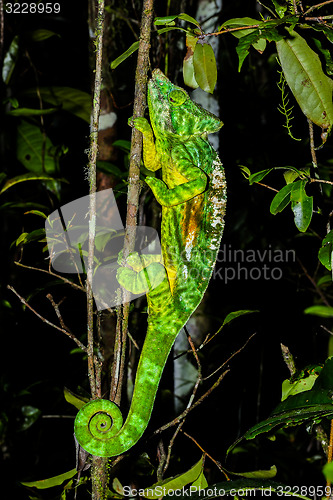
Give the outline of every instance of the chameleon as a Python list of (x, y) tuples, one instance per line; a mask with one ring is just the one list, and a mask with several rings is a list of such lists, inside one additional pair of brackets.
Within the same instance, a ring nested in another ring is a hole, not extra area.
[(153, 173), (161, 168), (161, 178), (147, 176), (145, 180), (162, 208), (161, 237), (162, 259), (147, 256), (143, 259), (138, 255), (130, 255), (125, 266), (118, 269), (117, 279), (125, 289), (138, 293), (141, 286), (147, 292), (148, 314), (147, 332), (137, 368), (133, 394), (129, 411), (124, 425), (121, 412), (116, 404), (106, 399), (91, 400), (79, 410), (74, 423), (74, 429), (77, 440), (85, 450), (95, 456), (110, 457), (121, 454), (133, 447), (142, 436), (149, 422), (159, 384), (166, 361), (176, 338), (200, 303), (210, 280), (215, 264), (224, 226), (224, 217), (226, 209), (226, 181), (221, 161), (207, 139), (208, 134), (216, 132), (224, 125), (219, 118), (192, 101), (185, 90), (173, 84), (159, 69), (155, 69), (148, 83), (148, 104), (150, 123), (143, 117), (134, 119), (131, 125), (143, 133), (143, 158), (145, 167)]

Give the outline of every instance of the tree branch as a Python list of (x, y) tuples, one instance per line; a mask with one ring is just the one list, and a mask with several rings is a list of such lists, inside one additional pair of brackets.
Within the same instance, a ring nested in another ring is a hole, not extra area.
[(13, 292), (25, 306), (29, 309), (40, 319), (45, 323), (63, 333), (73, 340), (78, 346), (82, 350), (87, 353), (87, 348), (76, 338), (74, 334), (70, 332), (70, 330), (66, 328), (60, 327), (51, 322), (39, 314), (35, 309), (31, 307), (23, 297), (19, 295), (19, 294), (12, 286), (8, 285), (7, 284), (7, 288)]

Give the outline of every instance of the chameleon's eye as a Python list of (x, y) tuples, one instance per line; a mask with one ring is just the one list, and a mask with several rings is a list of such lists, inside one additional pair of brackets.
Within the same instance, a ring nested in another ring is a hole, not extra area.
[(169, 94), (168, 98), (170, 103), (175, 106), (179, 106), (183, 104), (186, 100), (187, 98), (187, 94), (183, 91), (179, 89), (175, 89), (177, 90), (172, 90)]

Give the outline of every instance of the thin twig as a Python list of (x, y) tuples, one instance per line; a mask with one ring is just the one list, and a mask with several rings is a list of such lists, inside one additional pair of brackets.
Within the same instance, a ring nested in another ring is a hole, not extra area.
[(51, 303), (55, 311), (60, 323), (61, 327), (67, 331), (70, 332), (70, 330), (64, 323), (62, 316), (60, 312), (59, 307), (60, 304), (63, 300), (60, 303), (56, 304), (51, 293), (50, 293), (46, 295), (46, 297)]
[(310, 178), (309, 181), (311, 183), (315, 182), (319, 183), (330, 184), (328, 185), (333, 185), (333, 182), (331, 181), (320, 179)]
[(333, 0), (328, 0), (326, 1), (325, 1), (316, 5), (312, 6), (307, 10), (304, 13), (305, 16), (314, 10), (322, 7), (333, 2)]
[(281, 343), (280, 344), (281, 350), (283, 359), (289, 370), (291, 376), (293, 376), (296, 372), (296, 367), (294, 359), (288, 347)]
[(231, 355), (222, 365), (209, 375), (203, 378), (202, 380), (205, 381), (212, 377), (213, 376), (218, 372), (237, 355), (243, 350), (256, 334), (257, 333), (253, 333), (239, 349), (232, 354)]
[(211, 394), (220, 384), (224, 377), (231, 370), (226, 370), (226, 371), (222, 373), (215, 383), (208, 389), (204, 395), (199, 398), (191, 407), (187, 408), (178, 416), (170, 422), (162, 426), (156, 430), (154, 431), (153, 435), (159, 434), (160, 433), (167, 429), (176, 425), (187, 416), (190, 411), (191, 411), (203, 402), (203, 400)]
[(8, 285), (7, 284), (7, 288), (13, 292), (25, 306), (29, 309), (40, 319), (45, 323), (54, 328), (62, 332), (74, 341), (82, 351), (87, 352), (87, 348), (69, 331), (68, 330), (58, 326), (54, 324), (39, 314), (35, 309), (31, 307), (23, 297), (19, 295), (19, 294), (12, 286)]
[[(191, 337), (186, 327), (184, 327), (185, 333), (186, 331), (188, 341), (190, 345), (192, 352), (196, 360), (198, 369), (198, 376), (187, 405), (186, 409), (189, 409), (192, 405), (197, 391), (200, 384), (202, 380), (202, 373), (201, 364), (193, 342)], [(169, 465), (171, 456), (172, 448), (174, 444), (176, 438), (185, 422), (185, 417), (179, 424), (170, 441), (168, 447), (168, 451), (163, 470), (164, 475)]]
[(227, 473), (222, 466), (219, 461), (216, 460), (202, 448), (200, 444), (190, 435), (188, 434), (184, 431), (182, 431), (184, 435), (194, 442), (199, 449), (213, 462), (224, 475), (228, 481), (230, 480), (229, 475), (228, 477)]
[(309, 274), (307, 270), (300, 260), (297, 257), (297, 260), (305, 275), (311, 283), (313, 286), (315, 290), (322, 300), (326, 306), (330, 306), (330, 305), (325, 296), (322, 292), (318, 286), (316, 282)]
[(70, 280), (49, 270), (38, 268), (31, 266), (25, 265), (17, 261), (13, 261), (15, 265), (28, 269), (45, 273), (55, 277), (64, 281), (64, 283), (68, 284), (74, 288), (81, 291), (85, 292), (85, 288), (76, 284)]
[[(123, 256), (125, 262), (127, 257), (135, 249), (135, 242), (138, 207), (139, 207), (140, 179), (140, 168), (142, 148), (142, 134), (133, 127), (132, 132), (129, 172), (126, 223)], [(153, 0), (144, 0), (142, 8), (142, 13), (137, 63), (135, 79), (135, 90), (133, 110), (133, 117), (143, 117), (146, 106), (147, 84), (147, 76), (150, 44), (151, 27), (153, 18)], [(126, 363), (125, 365), (126, 346), (130, 306), (129, 300), (130, 294), (123, 289), (123, 303), (121, 319), (121, 351), (119, 371), (119, 375), (117, 379), (117, 397), (120, 403)], [(111, 392), (115, 391), (111, 386)]]
[(94, 266), (94, 251), (95, 245), (96, 223), (96, 165), (98, 153), (98, 138), (100, 107), (100, 99), (102, 80), (102, 62), (103, 44), (104, 22), (104, 0), (99, 0), (96, 21), (96, 37), (95, 41), (96, 51), (96, 62), (95, 69), (93, 102), (89, 157), (88, 171), (89, 179), (89, 227), (88, 250), (86, 287), (87, 289), (87, 336), (88, 358), (88, 373), (90, 384), (92, 397), (97, 398), (96, 387), (101, 383), (96, 381), (95, 363), (94, 356), (94, 305), (92, 285)]

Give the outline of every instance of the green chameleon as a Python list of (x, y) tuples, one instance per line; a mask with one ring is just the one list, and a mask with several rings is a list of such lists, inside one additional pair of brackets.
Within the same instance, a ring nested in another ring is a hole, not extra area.
[[(148, 310), (148, 328), (138, 366), (130, 409), (124, 426), (119, 408), (112, 401), (101, 399), (91, 401), (80, 409), (75, 420), (75, 434), (80, 445), (87, 451), (96, 456), (109, 457), (119, 455), (132, 447), (141, 437), (149, 422), (157, 390), (166, 361), (176, 337), (200, 303), (210, 280), (219, 248), (223, 229), (226, 204), (226, 186), (224, 173), (219, 157), (206, 138), (208, 134), (218, 131), (223, 124), (217, 117), (190, 100), (186, 91), (172, 84), (159, 69), (155, 69), (148, 85), (148, 101), (151, 126), (145, 118), (134, 119), (134, 125), (143, 135), (143, 154), (145, 167), (153, 172), (162, 168), (162, 180), (155, 177), (147, 177), (146, 181), (162, 208), (161, 239), (163, 262), (155, 257), (142, 259), (136, 254), (132, 254), (127, 261), (128, 267), (122, 267), (118, 270), (117, 279), (124, 288), (137, 294), (143, 286), (147, 292)], [(144, 276), (148, 276), (149, 287), (145, 284)]]

